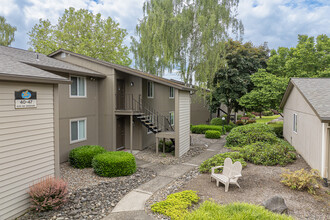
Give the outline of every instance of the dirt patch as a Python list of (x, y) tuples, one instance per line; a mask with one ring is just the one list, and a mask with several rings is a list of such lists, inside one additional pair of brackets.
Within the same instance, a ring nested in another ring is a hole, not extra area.
[[(282, 172), (283, 167), (273, 166), (259, 166), (249, 163), (247, 167), (243, 169), (242, 174), (243, 175), (239, 180), (240, 188), (234, 185), (230, 185), (228, 193), (224, 193), (224, 187), (221, 183), (219, 188), (215, 183), (210, 181), (210, 174), (201, 174), (196, 178), (191, 180), (184, 185), (179, 191), (188, 190), (193, 190), (197, 191), (202, 201), (212, 199), (216, 202), (223, 204), (235, 202), (246, 202), (256, 204), (260, 204), (265, 200), (275, 195), (279, 195), (283, 197), (289, 209), (288, 214), (300, 219), (330, 219), (330, 195), (325, 192), (329, 188), (322, 188), (317, 196), (310, 195), (309, 193), (292, 190), (280, 183), (280, 175)], [(285, 167), (286, 168), (292, 170), (297, 170), (303, 168), (310, 169), (307, 163), (301, 158), (298, 158), (296, 162)]]

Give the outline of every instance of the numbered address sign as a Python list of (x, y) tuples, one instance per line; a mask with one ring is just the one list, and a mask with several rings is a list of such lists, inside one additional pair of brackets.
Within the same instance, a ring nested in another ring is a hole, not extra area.
[(30, 90), (22, 90), (20, 91), (15, 91), (15, 108), (17, 109), (32, 108), (36, 108), (37, 106), (37, 93)]

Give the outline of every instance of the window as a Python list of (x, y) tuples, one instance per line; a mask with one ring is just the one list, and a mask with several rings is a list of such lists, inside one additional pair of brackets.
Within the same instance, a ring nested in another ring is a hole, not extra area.
[(174, 126), (174, 112), (173, 111), (169, 113), (169, 119), (171, 126)]
[(88, 139), (86, 137), (86, 119), (73, 119), (71, 120), (70, 121), (70, 143), (74, 143)]
[(172, 87), (170, 87), (170, 93), (169, 98), (172, 99), (174, 98), (174, 88)]
[(72, 83), (70, 86), (70, 97), (86, 97), (86, 78), (84, 77), (70, 76)]
[(297, 133), (297, 114), (293, 114), (293, 131)]
[(147, 85), (147, 97), (149, 98), (153, 98), (154, 96), (154, 83), (153, 82), (149, 82), (148, 80)]

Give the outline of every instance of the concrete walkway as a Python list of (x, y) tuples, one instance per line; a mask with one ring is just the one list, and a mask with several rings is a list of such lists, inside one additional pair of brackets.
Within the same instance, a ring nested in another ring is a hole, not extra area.
[(225, 142), (222, 138), (220, 143), (210, 145), (210, 147), (206, 151), (201, 154), (182, 164), (172, 165), (156, 165), (152, 163), (146, 163), (142, 161), (137, 161), (137, 166), (139, 167), (152, 169), (157, 172), (157, 176), (149, 182), (143, 184), (136, 189), (133, 190), (122, 198), (113, 210), (111, 214), (104, 218), (104, 220), (123, 220), (121, 219), (130, 220), (148, 220), (153, 218), (145, 213), (144, 209), (146, 201), (151, 197), (153, 193), (164, 187), (173, 181), (177, 178), (181, 176), (200, 165), (204, 161), (209, 158), (219, 153), (229, 151), (223, 147)]

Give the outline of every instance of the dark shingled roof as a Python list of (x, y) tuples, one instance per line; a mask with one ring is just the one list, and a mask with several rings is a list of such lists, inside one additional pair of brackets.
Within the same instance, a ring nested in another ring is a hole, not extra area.
[(43, 54), (37, 53), (30, 51), (4, 46), (0, 46), (0, 70), (1, 74), (9, 74), (17, 76), (26, 77), (48, 78), (50, 79), (67, 81), (67, 79), (65, 78), (49, 72), (46, 70), (68, 73), (83, 75), (105, 78), (105, 75), (94, 71), (71, 64), (49, 57)]
[(168, 79), (161, 77), (135, 69), (129, 67), (116, 64), (101, 60), (90, 57), (85, 55), (74, 53), (74, 52), (62, 49), (60, 49), (48, 55), (48, 56), (52, 57), (58, 54), (63, 53), (67, 53), (74, 56), (82, 58), (102, 65), (107, 66), (116, 70), (143, 78), (152, 81), (165, 85), (173, 87), (182, 90), (190, 91), (194, 91), (195, 89), (188, 87), (183, 84), (179, 83), (177, 83)]
[(330, 78), (292, 78), (289, 83), (288, 87), (284, 96), (281, 103), (281, 108), (283, 108), (294, 85), (305, 99), (314, 111), (319, 118), (323, 121), (330, 121)]

